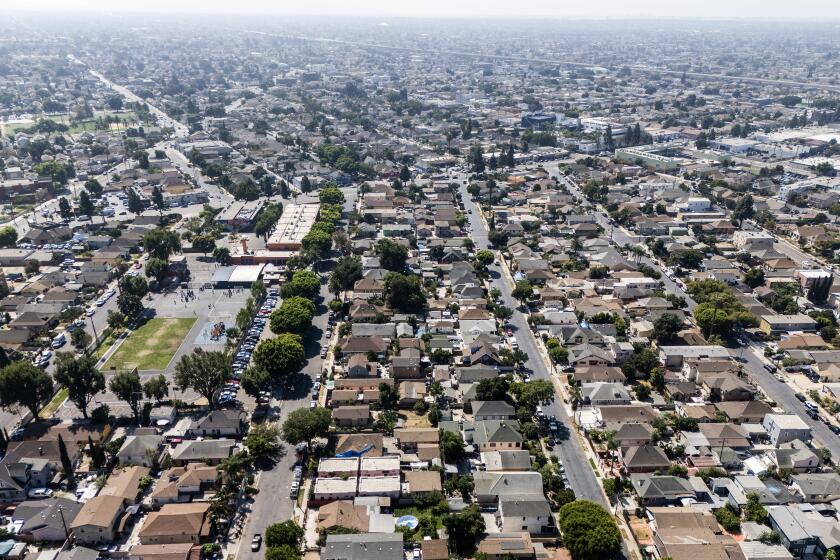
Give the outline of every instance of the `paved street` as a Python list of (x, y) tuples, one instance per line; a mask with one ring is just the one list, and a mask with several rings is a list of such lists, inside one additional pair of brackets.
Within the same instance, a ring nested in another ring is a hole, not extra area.
[[(558, 394), (551, 404), (543, 408), (548, 416), (554, 415), (568, 430), (567, 437), (561, 437), (552, 452), (560, 458), (565, 467), (569, 483), (578, 498), (590, 500), (607, 505), (606, 501), (592, 466), (582, 447), (581, 443), (561, 401), (562, 397)], [(506, 279), (500, 267), (494, 264), (489, 267), (492, 278), (492, 286), (501, 290), (504, 305), (514, 310), (513, 316), (510, 321), (514, 327), (516, 337), (521, 349), (529, 356), (525, 366), (534, 372), (533, 378), (550, 380), (550, 375), (542, 359), (533, 334), (528, 325), (526, 317), (518, 307), (518, 303), (511, 295), (512, 287)], [(459, 176), (459, 188), (472, 230), (471, 237), (475, 243), (476, 250), (489, 248), (487, 227), (480, 217), (480, 210), (463, 184), (463, 178)]]

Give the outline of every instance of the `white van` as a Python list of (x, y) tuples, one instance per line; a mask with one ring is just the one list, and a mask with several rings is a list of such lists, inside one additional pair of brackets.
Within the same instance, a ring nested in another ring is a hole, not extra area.
[(53, 339), (51, 346), (55, 349), (62, 347), (66, 342), (66, 338), (64, 333), (62, 333), (58, 335)]

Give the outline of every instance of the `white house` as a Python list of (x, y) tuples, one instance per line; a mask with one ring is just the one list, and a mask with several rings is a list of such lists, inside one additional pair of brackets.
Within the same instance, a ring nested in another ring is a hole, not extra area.
[(807, 443), (811, 438), (811, 429), (802, 419), (795, 415), (791, 414), (767, 414), (762, 424), (768, 434), (773, 445), (777, 446), (797, 439)]

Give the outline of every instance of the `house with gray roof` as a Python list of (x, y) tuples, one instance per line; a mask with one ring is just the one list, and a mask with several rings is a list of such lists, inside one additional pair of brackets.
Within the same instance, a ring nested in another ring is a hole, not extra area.
[(681, 500), (696, 497), (694, 489), (688, 480), (680, 477), (666, 475), (632, 474), (630, 478), (634, 489), (639, 497), (640, 503), (646, 506), (664, 506), (678, 504)]
[(473, 401), (471, 405), (475, 421), (492, 420), (514, 420), (516, 416), (514, 407), (505, 401)]
[(840, 499), (840, 474), (833, 472), (826, 473), (799, 474), (791, 476), (791, 486), (797, 493), (801, 495), (806, 502), (815, 503), (827, 503)]
[(542, 478), (538, 472), (518, 472), (508, 473), (479, 471), (474, 473), (474, 494), (479, 504), (496, 504), (499, 499), (508, 498), (520, 498), (533, 497), (537, 499), (544, 497), (543, 491)]
[(324, 546), (321, 551), (321, 560), (404, 560), (403, 541), (403, 533), (370, 533), (348, 534), (336, 534), (328, 535)]

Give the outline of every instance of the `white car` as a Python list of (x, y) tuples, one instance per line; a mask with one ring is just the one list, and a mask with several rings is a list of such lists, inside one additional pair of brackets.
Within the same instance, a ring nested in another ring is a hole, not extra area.
[(29, 490), (27, 494), (29, 498), (36, 499), (47, 498), (52, 496), (53, 492), (51, 489), (45, 488), (34, 488)]
[(95, 308), (92, 307), (87, 309), (85, 315), (88, 317), (92, 317), (95, 313), (96, 312)]

